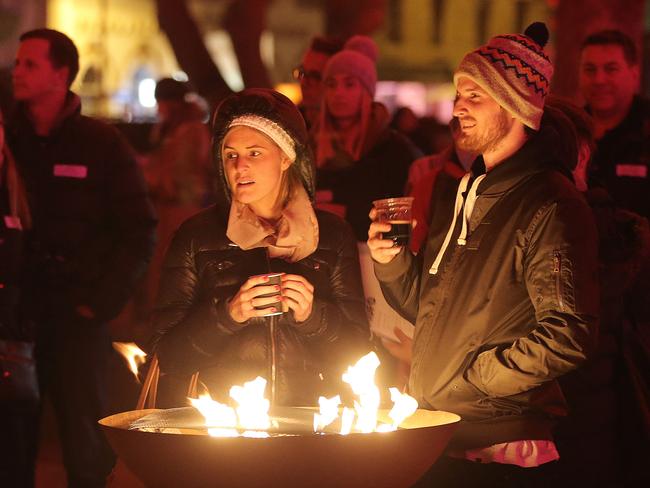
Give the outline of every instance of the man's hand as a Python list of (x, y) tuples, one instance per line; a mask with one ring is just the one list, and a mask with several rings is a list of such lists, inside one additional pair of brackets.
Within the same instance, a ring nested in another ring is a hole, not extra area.
[(402, 361), (407, 365), (410, 366), (412, 359), (412, 348), (413, 340), (409, 337), (398, 327), (394, 327), (393, 331), (399, 342), (395, 342), (382, 337), (381, 341), (383, 345), (390, 353), (394, 357)]
[(373, 260), (383, 264), (389, 263), (394, 257), (402, 251), (402, 246), (395, 246), (393, 241), (389, 239), (382, 239), (382, 233), (391, 231), (391, 226), (387, 223), (382, 223), (375, 220), (377, 216), (377, 212), (375, 208), (370, 211), (369, 216), (372, 222), (368, 231), (368, 239), (367, 243)]

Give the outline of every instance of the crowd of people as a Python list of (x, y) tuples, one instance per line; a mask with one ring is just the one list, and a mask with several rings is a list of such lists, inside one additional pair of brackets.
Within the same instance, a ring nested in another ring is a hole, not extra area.
[[(33, 344), (38, 388), (28, 399), (0, 396), (0, 485), (33, 487), (42, 401), (49, 398), (55, 411), (69, 487), (105, 487), (116, 460), (96, 422), (109, 413), (106, 384), (111, 344), (109, 323), (125, 310), (150, 333), (145, 348), (158, 357), (163, 376), (187, 378), (197, 371), (213, 396), (224, 401), (229, 387), (261, 375), (270, 380), (270, 401), (280, 405), (316, 405), (318, 395), (342, 392), (342, 370), (370, 349), (393, 359), (406, 374), (406, 390), (423, 409), (454, 411), (463, 418), (445, 453), (415, 486), (634, 486), (648, 479), (650, 420), (647, 374), (650, 336), (649, 102), (638, 95), (640, 61), (634, 42), (618, 30), (594, 32), (582, 43), (579, 76), (584, 108), (549, 94), (554, 68), (544, 48), (550, 34), (543, 23), (534, 23), (522, 34), (498, 35), (465, 56), (453, 74), (456, 96), (450, 127), (441, 130), (404, 109), (393, 115), (375, 99), (378, 49), (370, 37), (315, 38), (294, 73), (304, 93), (300, 106), (271, 89), (248, 88), (221, 101), (212, 118), (186, 83), (167, 78), (156, 84), (159, 120), (152, 135), (153, 151), (137, 156), (121, 134), (107, 123), (82, 115), (80, 99), (70, 89), (79, 69), (78, 49), (65, 34), (45, 28), (22, 34), (12, 75), (15, 108), (0, 119), (0, 344)], [(359, 245), (369, 248), (376, 278), (389, 305), (416, 328), (412, 339), (396, 328), (395, 338), (375, 337), (370, 328), (359, 261)], [(379, 219), (373, 201), (406, 195), (414, 196), (411, 241), (404, 247), (383, 236), (392, 229)]]

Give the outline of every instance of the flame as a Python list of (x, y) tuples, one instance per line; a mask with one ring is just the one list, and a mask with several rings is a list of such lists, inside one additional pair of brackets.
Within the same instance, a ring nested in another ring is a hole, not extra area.
[[(320, 411), (313, 416), (313, 427), (315, 432), (322, 432), (340, 417), (340, 435), (346, 435), (352, 432), (368, 433), (373, 432), (388, 432), (396, 430), (403, 421), (417, 410), (418, 405), (415, 399), (395, 388), (389, 389), (394, 406), (387, 415), (393, 423), (378, 423), (378, 411), (380, 403), (380, 392), (374, 381), (375, 373), (380, 361), (375, 353), (371, 352), (357, 361), (355, 365), (348, 368), (341, 379), (349, 384), (358, 398), (354, 403), (354, 408), (345, 407), (339, 410), (341, 399), (339, 395), (329, 398), (321, 396), (319, 400)], [(259, 376), (241, 386), (236, 385), (230, 388), (230, 396), (238, 405), (234, 408), (215, 401), (207, 393), (198, 399), (190, 399), (191, 405), (198, 409), (205, 419), (209, 435), (223, 437), (243, 436), (250, 437), (269, 437), (268, 430), (272, 424), (269, 414), (270, 402), (264, 396), (266, 380)]]
[(338, 415), (338, 406), (341, 402), (340, 396), (338, 395), (329, 399), (320, 395), (319, 399), (320, 413), (314, 414), (314, 432), (321, 431), (337, 419)]
[(403, 421), (414, 413), (418, 407), (417, 401), (412, 397), (407, 394), (400, 392), (397, 388), (391, 387), (389, 389), (391, 396), (391, 400), (393, 401), (394, 405), (388, 415), (393, 421), (392, 427), (396, 430)]
[(238, 407), (233, 408), (213, 400), (209, 394), (200, 395), (199, 399), (189, 398), (191, 405), (197, 409), (205, 419), (209, 435), (215, 437), (236, 437), (240, 435), (239, 430), (245, 430), (241, 435), (248, 437), (268, 437), (267, 429), (272, 425), (268, 413), (270, 406), (269, 400), (264, 398), (264, 393), (266, 382), (265, 378), (257, 377), (256, 379), (245, 383), (241, 386), (236, 385), (230, 388), (230, 397), (237, 402)]
[(197, 409), (204, 417), (208, 426), (208, 435), (215, 437), (237, 437), (239, 434), (236, 429), (237, 425), (237, 416), (233, 408), (213, 400), (209, 394), (201, 394), (198, 399), (189, 398), (191, 405)]
[(369, 433), (375, 430), (377, 423), (377, 413), (380, 403), (380, 392), (374, 381), (375, 372), (380, 363), (376, 353), (372, 352), (359, 359), (355, 365), (348, 367), (347, 373), (344, 373), (342, 379), (351, 386), (353, 392), (359, 396), (359, 400), (354, 402), (356, 412), (357, 416), (356, 429), (364, 433)]
[(270, 418), (268, 414), (270, 406), (270, 401), (264, 397), (264, 392), (266, 384), (266, 380), (258, 376), (252, 381), (247, 382), (242, 386), (235, 385), (230, 390), (230, 396), (238, 403), (237, 412), (240, 426), (247, 430), (243, 435), (249, 437), (268, 437), (268, 433), (262, 432), (258, 432), (268, 429), (271, 425)]
[(342, 416), (340, 435), (346, 435), (350, 433), (352, 429), (353, 424), (355, 415), (355, 410), (346, 407), (343, 409)]
[[(351, 432), (354, 426), (355, 430), (362, 433), (379, 432), (388, 432), (396, 430), (402, 421), (414, 413), (418, 407), (417, 401), (408, 395), (402, 393), (396, 388), (390, 388), (391, 399), (394, 404), (388, 415), (392, 422), (391, 424), (378, 424), (378, 411), (380, 403), (380, 392), (375, 383), (375, 373), (380, 361), (375, 353), (371, 352), (360, 359), (343, 374), (342, 380), (349, 384), (358, 398), (354, 403), (354, 409), (344, 407), (341, 414), (341, 425), (340, 434), (345, 435)], [(314, 431), (321, 431), (336, 420), (338, 416), (338, 407), (341, 398), (338, 396), (328, 399), (324, 397), (319, 397), (320, 412), (314, 415)], [(356, 416), (356, 425), (354, 421)]]
[(144, 352), (134, 343), (112, 342), (114, 349), (124, 357), (128, 364), (130, 370), (138, 381), (138, 369), (145, 361), (147, 354)]

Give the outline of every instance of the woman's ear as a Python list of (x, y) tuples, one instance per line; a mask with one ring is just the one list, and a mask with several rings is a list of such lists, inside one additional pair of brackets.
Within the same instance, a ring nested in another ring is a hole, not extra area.
[(291, 165), (293, 162), (289, 160), (286, 156), (284, 156), (281, 161), (281, 169), (282, 171), (286, 171)]

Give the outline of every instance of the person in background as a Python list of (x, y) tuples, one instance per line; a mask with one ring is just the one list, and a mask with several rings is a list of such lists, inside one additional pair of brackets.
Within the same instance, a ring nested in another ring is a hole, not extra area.
[(159, 283), (162, 262), (172, 235), (182, 222), (214, 201), (213, 180), (210, 158), (210, 132), (205, 122), (208, 116), (206, 107), (202, 106), (196, 95), (191, 92), (187, 82), (182, 82), (169, 78), (163, 78), (156, 84), (155, 95), (157, 101), (159, 122), (154, 127), (152, 138), (153, 151), (141, 159), (150, 198), (158, 215), (157, 244), (145, 277), (144, 286), (134, 299), (134, 317), (140, 326), (148, 326)]
[[(593, 211), (599, 235), (600, 323), (597, 347), (592, 355), (582, 367), (560, 378), (560, 385), (569, 405), (568, 416), (560, 421), (555, 435), (560, 455), (559, 468), (567, 484), (583, 484), (591, 486), (642, 486), (650, 480), (642, 461), (649, 453), (648, 440), (650, 432), (643, 429), (643, 404), (647, 404), (647, 384), (643, 387), (634, 384), (650, 364), (650, 350), (645, 349), (645, 356), (636, 357), (632, 350), (643, 343), (650, 332), (650, 318), (647, 305), (650, 301), (650, 230), (647, 219), (617, 205), (602, 187), (587, 188), (586, 176), (595, 144), (593, 138), (593, 122), (586, 112), (569, 101), (549, 96), (546, 109), (552, 110), (556, 125), (570, 126), (563, 131), (573, 132), (574, 148), (565, 145), (564, 151), (578, 160), (573, 173), (577, 188), (584, 194)], [(586, 473), (581, 467), (588, 464), (592, 467)]]
[[(349, 225), (339, 217), (313, 208), (312, 201), (315, 189), (313, 159), (303, 118), (288, 98), (269, 89), (247, 89), (226, 99), (218, 108), (213, 123), (213, 152), (218, 178), (217, 203), (186, 221), (176, 233), (165, 258), (153, 322), (157, 332), (152, 342), (163, 373), (181, 375), (201, 371), (201, 380), (215, 397), (225, 401), (230, 387), (261, 376), (270, 381), (265, 394), (276, 405), (316, 405), (319, 396), (328, 390), (328, 385), (337, 385), (346, 367), (368, 351), (370, 346), (356, 243)], [(270, 284), (267, 273), (283, 273), (279, 284)], [(264, 294), (282, 294), (281, 305), (277, 305), (277, 297)]]
[(460, 180), (440, 173), (433, 191), (434, 209), (426, 245), (418, 256), (379, 237), (389, 226), (373, 221), (368, 232), (368, 244), (385, 298), (403, 317), (416, 323), (408, 392), (425, 408), (457, 412), (463, 420), (451, 439), (447, 455), (442, 457), (416, 486), (534, 486), (542, 480), (553, 481), (558, 453), (551, 433), (555, 418), (566, 410), (556, 379), (579, 366), (593, 349), (597, 330), (598, 300), (596, 230), (591, 211), (570, 179), (575, 160), (563, 160), (553, 146), (559, 133), (543, 119), (544, 103), (554, 68), (543, 49), (549, 34), (544, 24), (534, 23), (522, 34), (499, 35), (464, 57), (454, 75), (457, 94), (453, 112), (461, 128), (456, 142), (460, 148), (479, 155), (468, 173)]
[[(26, 349), (33, 340), (33, 332), (26, 327), (19, 314), (24, 233), (31, 228), (31, 215), (24, 186), (11, 152), (5, 141), (4, 116), (0, 111), (0, 213), (3, 217), (0, 221), (0, 340), (22, 343)], [(16, 351), (2, 349), (0, 353), (0, 429), (2, 435), (0, 442), (0, 485), (20, 488), (31, 488), (34, 482), (33, 461), (35, 446), (28, 441), (35, 436), (37, 428), (36, 422), (38, 407), (38, 398), (13, 398), (8, 391), (14, 378), (10, 362), (19, 360)], [(20, 376), (14, 379), (20, 381), (26, 381), (30, 379)]]
[(579, 82), (580, 90), (586, 102), (586, 109), (593, 118), (596, 145), (589, 171), (589, 187), (599, 186), (605, 188), (617, 204), (640, 215), (650, 218), (650, 126), (650, 102), (638, 94), (640, 74), (640, 61), (635, 44), (625, 33), (615, 30), (607, 30), (591, 34), (583, 41), (580, 62)]
[[(144, 272), (153, 249), (156, 217), (148, 198), (144, 180), (129, 146), (116, 129), (100, 121), (81, 115), (81, 99), (69, 89), (79, 68), (78, 50), (72, 40), (63, 33), (49, 29), (37, 29), (21, 35), (12, 75), (13, 91), (17, 105), (7, 128), (7, 141), (15, 156), (18, 170), (24, 182), (32, 216), (32, 228), (25, 247), (25, 272), (22, 304), (26, 317), (36, 328), (36, 362), (42, 399), (47, 397), (51, 400), (58, 425), (64, 463), (70, 487), (103, 487), (116, 459), (96, 421), (106, 415), (106, 386), (108, 362), (112, 351), (107, 322), (118, 314), (130, 296), (138, 279)], [(35, 445), (39, 437), (24, 440)]]
[(325, 87), (320, 122), (315, 131), (317, 162), (317, 189), (327, 196), (318, 200), (339, 205), (340, 211), (352, 226), (358, 240), (363, 242), (367, 233), (368, 213), (374, 200), (403, 195), (409, 166), (420, 153), (407, 138), (388, 127), (389, 117), (386, 108), (373, 100), (375, 93), (377, 78), (375, 63), (378, 53), (375, 43), (367, 36), (354, 36), (346, 42), (344, 49), (332, 57), (325, 66), (324, 77)]
[(413, 110), (409, 107), (404, 106), (397, 109), (391, 118), (390, 127), (397, 132), (405, 136), (424, 154), (430, 154), (434, 152), (432, 141), (435, 131), (431, 124), (422, 124), (420, 120)]
[(293, 70), (293, 77), (300, 82), (302, 95), (302, 99), (299, 105), (299, 109), (305, 120), (308, 130), (319, 122), (323, 90), (323, 84), (322, 80), (323, 70), (329, 58), (341, 50), (343, 43), (341, 39), (334, 37), (315, 36), (312, 40), (308, 49), (305, 53), (300, 65)]

